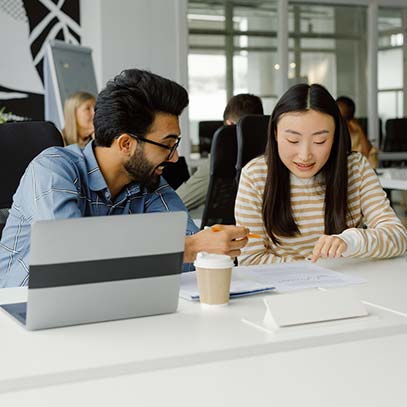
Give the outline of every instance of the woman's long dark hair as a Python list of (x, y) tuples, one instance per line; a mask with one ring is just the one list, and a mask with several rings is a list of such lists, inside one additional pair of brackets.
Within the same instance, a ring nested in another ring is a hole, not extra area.
[(323, 86), (316, 84), (311, 85), (305, 84), (299, 84), (290, 88), (280, 99), (274, 109), (270, 119), (268, 130), (268, 140), (266, 148), (267, 176), (263, 199), (262, 215), (266, 230), (274, 244), (280, 244), (276, 235), (285, 236), (293, 236), (299, 233), (299, 229), (293, 217), (290, 195), (290, 174), (288, 169), (281, 160), (278, 154), (276, 138), (277, 132), (277, 124), (282, 115), (289, 112), (305, 112), (309, 110), (313, 110), (330, 115), (334, 119), (335, 125), (334, 139), (329, 159), (321, 170), (325, 181), (326, 190), (325, 197), (325, 234), (337, 234), (346, 229), (348, 177), (347, 157), (350, 152), (351, 144), (348, 130), (334, 99)]

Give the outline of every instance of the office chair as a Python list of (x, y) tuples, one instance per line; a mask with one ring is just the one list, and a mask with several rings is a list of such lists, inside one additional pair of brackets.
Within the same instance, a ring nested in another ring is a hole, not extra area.
[(267, 141), (268, 125), (270, 116), (266, 115), (247, 115), (242, 117), (237, 124), (237, 152), (236, 171), (237, 181), (239, 181), (241, 170), (249, 161), (258, 156), (264, 154)]
[(236, 173), (236, 158), (237, 150), (236, 125), (230, 126), (223, 126), (216, 131), (212, 142), (210, 164), (210, 177), (208, 191), (204, 208), (201, 225), (202, 230), (206, 226), (210, 226), (217, 223), (224, 224), (235, 224), (234, 211), (235, 200), (237, 192)]
[(19, 184), (21, 178), (26, 168), (33, 158), (46, 148), (53, 146), (64, 146), (61, 134), (52, 122), (34, 121), (21, 122), (6, 123), (0, 125), (0, 209), (7, 209), (11, 207), (12, 203), (12, 198)]
[(223, 125), (223, 121), (201, 121), (198, 126), (199, 144), (199, 150), (202, 158), (207, 157), (211, 149), (211, 145), (214, 135), (215, 131)]
[(164, 167), (162, 175), (170, 186), (175, 190), (184, 182), (188, 180), (190, 176), (188, 168), (185, 158), (181, 155), (176, 163), (170, 162)]

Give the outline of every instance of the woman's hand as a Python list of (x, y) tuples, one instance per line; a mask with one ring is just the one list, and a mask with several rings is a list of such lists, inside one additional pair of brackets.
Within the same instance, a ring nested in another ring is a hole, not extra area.
[(314, 248), (313, 253), (311, 259), (312, 262), (316, 262), (320, 258), (339, 258), (347, 249), (347, 244), (344, 240), (337, 236), (326, 235), (322, 235), (319, 239)]

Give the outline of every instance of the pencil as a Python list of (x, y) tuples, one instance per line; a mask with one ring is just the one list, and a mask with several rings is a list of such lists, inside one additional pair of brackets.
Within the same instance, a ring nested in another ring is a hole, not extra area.
[[(260, 234), (250, 233), (246, 236), (249, 238), (254, 238), (258, 239), (263, 238), (259, 235)], [(212, 226), (211, 229), (213, 232), (218, 232), (222, 230), (218, 227)]]

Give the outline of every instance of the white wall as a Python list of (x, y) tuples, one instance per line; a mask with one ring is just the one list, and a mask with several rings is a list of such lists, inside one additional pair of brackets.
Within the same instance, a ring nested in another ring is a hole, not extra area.
[[(103, 87), (107, 81), (119, 73), (122, 69), (135, 68), (146, 69), (175, 81), (187, 88), (188, 83), (187, 66), (188, 42), (187, 15), (187, 0), (81, 0), (82, 45), (92, 47), (96, 74), (99, 88)], [(180, 147), (180, 154), (189, 157), (190, 147), (188, 133), (187, 111), (181, 116), (181, 127), (183, 135), (183, 141)]]

